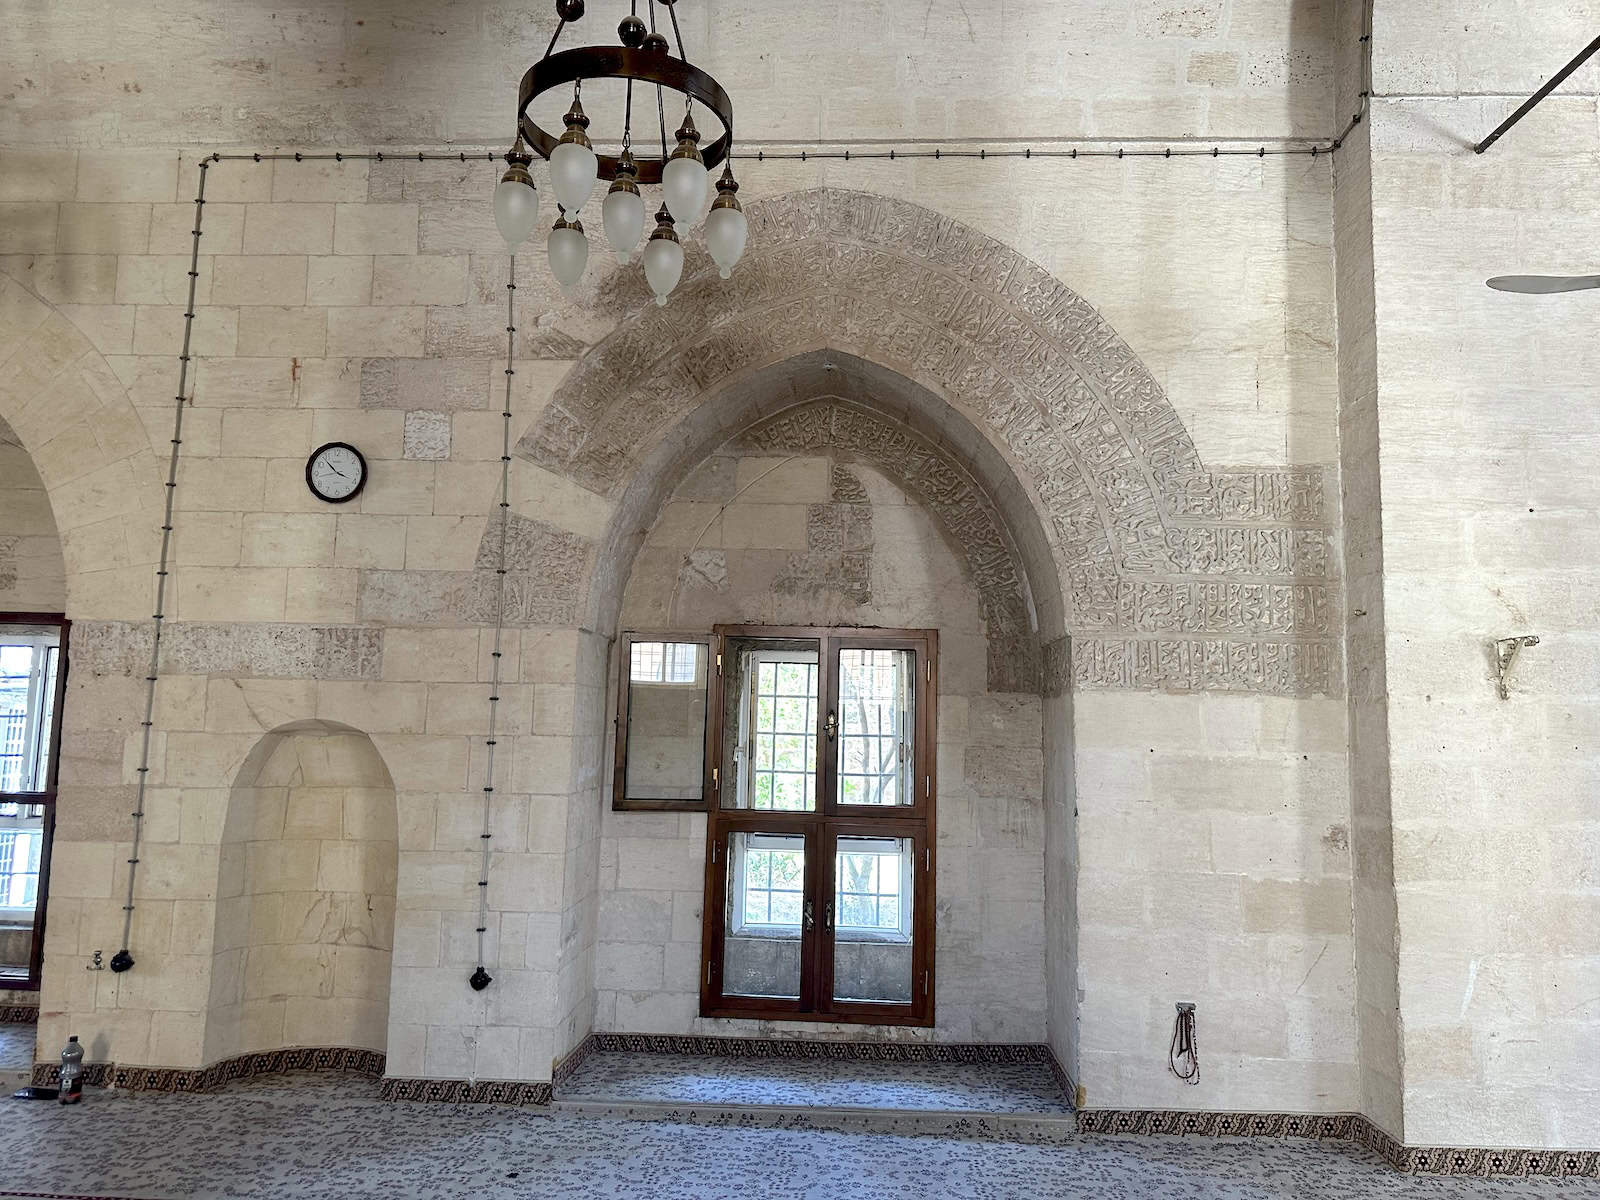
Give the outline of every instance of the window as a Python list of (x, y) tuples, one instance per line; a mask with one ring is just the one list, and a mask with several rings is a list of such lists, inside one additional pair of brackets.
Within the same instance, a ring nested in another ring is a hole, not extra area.
[(935, 631), (718, 627), (711, 699), (710, 784), (700, 1015), (921, 1025), (932, 1021)]
[(8, 633), (0, 625), (0, 794), (45, 791), (51, 738), (59, 644), (57, 635), (31, 635)]
[(906, 678), (908, 657), (903, 651), (856, 648), (841, 651), (839, 677), (839, 799), (842, 804), (891, 805), (910, 803), (911, 714), (914, 710), (913, 681)]
[(815, 651), (745, 651), (744, 674), (752, 686), (740, 713), (743, 732), (737, 754), (744, 769), (739, 774), (745, 808), (772, 811), (805, 811), (815, 806), (816, 788), (815, 756), (817, 731), (818, 672)]
[(655, 642), (636, 641), (631, 644), (630, 683), (696, 684), (703, 682), (704, 647), (691, 643)]
[(65, 681), (67, 621), (57, 617), (9, 614), (0, 616), (0, 988), (32, 988), (38, 986), (49, 863), (50, 834), (53, 828), (60, 704)]
[(909, 919), (912, 906), (909, 892), (912, 876), (910, 842), (892, 838), (840, 837), (838, 843), (835, 877), (835, 898), (837, 927), (844, 932), (883, 934), (905, 937), (910, 935)]
[(705, 806), (708, 786), (706, 757), (711, 667), (710, 639), (703, 635), (651, 635), (624, 632), (619, 647), (616, 737), (612, 806), (617, 810), (678, 811)]
[(803, 837), (753, 834), (735, 839), (734, 851), (739, 861), (733, 925), (736, 930), (754, 932), (758, 927), (776, 934), (798, 934), (801, 927), (805, 857)]

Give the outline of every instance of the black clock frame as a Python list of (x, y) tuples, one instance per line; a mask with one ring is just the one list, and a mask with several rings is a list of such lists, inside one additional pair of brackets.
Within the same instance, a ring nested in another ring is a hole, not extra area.
[[(366, 460), (357, 447), (345, 442), (337, 441), (324, 444), (312, 451), (307, 460), (305, 470), (305, 477), (308, 488), (315, 497), (324, 503), (339, 504), (349, 502), (361, 494), (369, 477), (369, 468)], [(349, 495), (338, 498), (329, 497), (320, 492), (313, 481), (311, 468), (320, 456), (331, 449), (346, 449), (355, 455), (360, 465), (360, 475), (357, 485)]]

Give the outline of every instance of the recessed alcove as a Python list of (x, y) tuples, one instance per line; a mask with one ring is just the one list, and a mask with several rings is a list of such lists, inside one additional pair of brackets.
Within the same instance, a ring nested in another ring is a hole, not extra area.
[(367, 734), (327, 721), (304, 721), (281, 726), (262, 737), (245, 762), (228, 797), (219, 861), (216, 926), (205, 1056), (207, 1063), (250, 1052), (300, 1046), (333, 1046), (385, 1050), (394, 926), (398, 834), (394, 784), (380, 755)]

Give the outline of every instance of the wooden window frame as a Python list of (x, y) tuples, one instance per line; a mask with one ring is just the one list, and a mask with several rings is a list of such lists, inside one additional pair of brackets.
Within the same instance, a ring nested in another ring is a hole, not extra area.
[(71, 622), (61, 613), (0, 612), (0, 626), (27, 625), (55, 627), (59, 637), (58, 654), (45, 785), (44, 790), (29, 792), (0, 792), (0, 802), (43, 806), (42, 842), (29, 968), (26, 978), (0, 975), (0, 990), (36, 991), (40, 988), (51, 857), (54, 837), (66, 684), (70, 668), (69, 641)]
[[(706, 810), (712, 794), (714, 771), (711, 759), (711, 707), (717, 666), (715, 636), (702, 632), (664, 631), (625, 631), (618, 637), (617, 694), (614, 722), (614, 759), (612, 806), (613, 811), (654, 812), (698, 812)], [(669, 642), (700, 645), (706, 648), (706, 676), (703, 696), (706, 707), (706, 717), (702, 749), (703, 757), (701, 795), (696, 799), (677, 800), (663, 799), (630, 799), (626, 794), (632, 647), (637, 642)]]
[[(708, 793), (699, 1013), (702, 1017), (929, 1027), (935, 1024), (935, 970), (938, 635), (937, 630), (733, 625), (714, 626), (714, 686), (710, 697), (706, 759), (709, 772), (721, 766), (724, 750), (724, 658), (730, 639), (814, 639), (818, 644), (817, 807), (811, 813), (721, 807), (720, 788), (736, 786), (734, 780), (708, 779)], [(722, 973), (728, 866), (731, 835), (742, 832), (797, 833), (806, 836), (805, 894), (825, 916), (801, 930), (801, 978), (797, 1000), (723, 994)], [(841, 836), (911, 838), (913, 851), (912, 1000), (905, 1004), (834, 999), (832, 992), (835, 942), (831, 901), (836, 892), (835, 855), (822, 852)], [(912, 806), (841, 805), (836, 801), (839, 741), (827, 739), (827, 715), (838, 711), (837, 651), (857, 648), (910, 650), (916, 655), (913, 767), (916, 795)]]

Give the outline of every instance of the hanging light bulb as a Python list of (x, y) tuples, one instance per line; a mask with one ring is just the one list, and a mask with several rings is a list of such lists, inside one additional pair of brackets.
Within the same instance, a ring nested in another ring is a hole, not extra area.
[(645, 204), (637, 186), (637, 168), (630, 150), (625, 147), (619, 156), (615, 178), (602, 204), (602, 217), (605, 236), (615, 253), (619, 263), (625, 264), (631, 260), (642, 234), (646, 212)]
[(598, 161), (585, 131), (589, 123), (575, 88), (574, 101), (565, 116), (566, 129), (549, 158), (553, 185), (559, 206), (575, 218), (590, 196), (597, 179)]
[(583, 275), (587, 262), (589, 247), (581, 222), (575, 218), (569, 221), (563, 212), (551, 229), (547, 242), (547, 253), (551, 269), (565, 292), (570, 295)]
[(710, 178), (697, 145), (700, 137), (690, 113), (686, 111), (683, 125), (675, 132), (679, 142), (663, 168), (662, 185), (666, 205), (676, 222), (691, 226), (706, 214)]
[(675, 231), (668, 208), (664, 204), (655, 215), (657, 223), (645, 248), (643, 256), (646, 279), (654, 294), (658, 305), (666, 305), (668, 296), (677, 285), (682, 275), (684, 253)]
[(730, 160), (717, 184), (717, 194), (706, 221), (705, 235), (708, 248), (719, 269), (722, 278), (727, 279), (744, 251), (748, 232), (748, 223), (736, 195), (739, 185), (732, 175)]
[(496, 224), (508, 247), (508, 252), (513, 254), (537, 224), (539, 196), (528, 168), (532, 161), (519, 133), (513, 147), (504, 157), (509, 166), (495, 190), (493, 204)]

